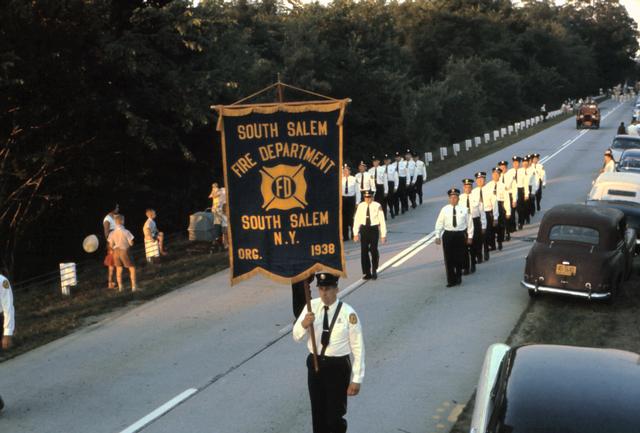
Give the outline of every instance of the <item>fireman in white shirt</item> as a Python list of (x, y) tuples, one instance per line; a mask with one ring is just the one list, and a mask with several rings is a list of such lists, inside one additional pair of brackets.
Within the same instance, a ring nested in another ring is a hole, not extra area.
[(505, 186), (505, 198), (510, 208), (510, 217), (506, 219), (505, 232), (505, 241), (510, 241), (512, 233), (516, 230), (515, 213), (517, 202), (517, 189), (514, 182), (513, 176), (515, 172), (508, 168), (508, 161), (502, 160), (498, 165), (501, 170), (500, 181)]
[(414, 152), (415, 172), (415, 183), (414, 187), (420, 206), (423, 202), (423, 184), (427, 178), (426, 166), (424, 161), (420, 160), (419, 152)]
[(524, 183), (525, 187), (528, 191), (529, 200), (527, 202), (527, 206), (526, 210), (528, 211), (526, 215), (525, 221), (526, 225), (530, 223), (531, 219), (535, 214), (535, 195), (537, 191), (534, 189), (536, 182), (535, 169), (530, 166), (531, 155), (526, 155), (528, 156), (523, 157), (522, 165), (525, 175), (525, 179)]
[(364, 191), (364, 202), (360, 203), (357, 208), (354, 219), (354, 241), (360, 241), (361, 245), (361, 263), (363, 275), (363, 279), (377, 279), (377, 272), (379, 261), (378, 242), (386, 243), (386, 224), (383, 211), (379, 203), (373, 201), (373, 193), (370, 191)]
[[(488, 261), (490, 258), (490, 251), (491, 249), (495, 250), (495, 240), (493, 243), (491, 239), (495, 239), (494, 229), (497, 225), (498, 219), (497, 212), (497, 196), (492, 193), (492, 191), (487, 188), (486, 181), (486, 172), (480, 172), (475, 173), (477, 187), (473, 189), (471, 194), (472, 198), (478, 201), (482, 205), (486, 220), (486, 229), (482, 241), (482, 249), (480, 252), (480, 257), (484, 251), (484, 261)], [(495, 218), (494, 217), (494, 212), (496, 213)]]
[(604, 163), (603, 168), (599, 171), (602, 173), (610, 172), (614, 172), (615, 170), (615, 163), (611, 149), (607, 149), (604, 154)]
[[(505, 239), (506, 223), (511, 216), (511, 206), (509, 197), (504, 184), (501, 180), (501, 176), (502, 170), (498, 167), (492, 168), (492, 180), (487, 183), (483, 190), (483, 195), (488, 193), (496, 197), (496, 203), (493, 209), (494, 226), (489, 241), (489, 246), (490, 250), (495, 250), (497, 240), (497, 249), (502, 250)], [(497, 219), (497, 225), (495, 223)]]
[(460, 190), (452, 188), (448, 191), (449, 203), (441, 209), (435, 225), (436, 239), (436, 245), (442, 245), (447, 278), (447, 288), (461, 284), (462, 278), (462, 273), (465, 262), (464, 256), (468, 256), (467, 247), (472, 241), (474, 233), (473, 225), (469, 211), (465, 206), (459, 203), (460, 194)]
[(408, 211), (408, 197), (410, 185), (411, 180), (408, 173), (408, 164), (407, 160), (398, 153), (396, 158), (397, 164), (397, 168), (399, 179), (398, 197), (400, 205), (400, 212), (403, 214)]
[(356, 200), (357, 186), (355, 177), (350, 174), (350, 167), (345, 163), (343, 167), (342, 184), (342, 232), (343, 240), (347, 240), (352, 238), (352, 231), (353, 217), (355, 212)]
[(405, 160), (407, 164), (407, 196), (411, 204), (411, 208), (414, 209), (416, 208), (416, 166), (415, 162), (413, 158), (414, 153), (409, 149), (407, 149), (405, 155)]
[(474, 234), (471, 245), (468, 245), (468, 251), (463, 272), (466, 274), (475, 272), (477, 263), (482, 263), (482, 250), (483, 236), (485, 232), (487, 223), (482, 203), (476, 197), (472, 197), (471, 192), (472, 192), (474, 180), (469, 178), (463, 180), (463, 192), (460, 196), (460, 203), (468, 209), (471, 217), (474, 230)]
[[(391, 162), (391, 157), (389, 154), (385, 154), (384, 159), (384, 166), (385, 175), (387, 179), (387, 207), (391, 216), (391, 218), (395, 218), (395, 214), (397, 213), (397, 191), (399, 183), (398, 173), (396, 169), (398, 164)], [(386, 219), (386, 212), (385, 217)]]
[(355, 176), (357, 188), (356, 195), (356, 203), (359, 203), (363, 201), (363, 191), (375, 191), (375, 184), (373, 180), (367, 171), (366, 172), (367, 167), (364, 161), (360, 161), (358, 168), (359, 172)]
[[(347, 432), (347, 422), (344, 418), (347, 411), (347, 397), (358, 395), (365, 373), (365, 350), (361, 323), (357, 314), (352, 307), (338, 299), (338, 277), (328, 273), (316, 274), (319, 296), (311, 301), (311, 312), (303, 311), (295, 322), (292, 333), (293, 339), (298, 342), (307, 337), (307, 346), (310, 353), (307, 358), (308, 386), (311, 403), (313, 433)], [(313, 326), (316, 347), (320, 350), (318, 358), (318, 371), (315, 370), (313, 359), (313, 347), (309, 330)]]
[(540, 154), (535, 152), (532, 156), (533, 158), (531, 162), (535, 170), (536, 176), (536, 193), (535, 198), (537, 211), (540, 211), (541, 207), (540, 208), (542, 197), (542, 189), (546, 187), (546, 172), (543, 165), (539, 162), (540, 160)]
[[(11, 348), (13, 344), (13, 335), (15, 328), (15, 312), (13, 302), (13, 295), (11, 286), (9, 280), (4, 276), (0, 274), (0, 292), (1, 316), (3, 320), (0, 323), (3, 323), (2, 343), (1, 345), (3, 350), (7, 350)], [(4, 407), (4, 403), (0, 395), (0, 412)]]
[(388, 192), (388, 185), (384, 167), (380, 166), (380, 160), (375, 154), (372, 158), (372, 167), (369, 171), (369, 175), (372, 179), (375, 186), (374, 190), (374, 200), (381, 205), (386, 218), (387, 203), (386, 199)]

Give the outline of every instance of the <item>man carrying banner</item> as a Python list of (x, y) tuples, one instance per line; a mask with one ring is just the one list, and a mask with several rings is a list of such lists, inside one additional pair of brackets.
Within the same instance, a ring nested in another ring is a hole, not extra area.
[(344, 163), (342, 179), (342, 202), (343, 240), (351, 239), (352, 235), (352, 226), (356, 203), (356, 178), (350, 174), (350, 169), (348, 165)]
[(379, 262), (378, 242), (380, 238), (383, 244), (386, 240), (386, 226), (384, 214), (379, 203), (373, 201), (373, 193), (370, 191), (364, 191), (364, 201), (358, 205), (354, 220), (354, 242), (360, 240), (361, 246), (361, 263), (363, 275), (363, 279), (377, 279), (377, 270)]
[[(308, 379), (308, 387), (311, 402), (313, 433), (343, 433), (347, 431), (347, 422), (344, 418), (347, 411), (347, 396), (358, 396), (365, 371), (365, 351), (361, 324), (358, 316), (352, 307), (337, 299), (338, 287), (338, 277), (328, 273), (318, 273), (317, 282), (320, 297), (311, 301), (311, 312), (303, 311), (294, 325), (292, 333), (293, 339), (298, 342), (308, 335), (311, 327), (315, 330), (316, 346), (322, 348), (318, 358), (318, 371), (314, 369), (313, 354), (307, 356)], [(312, 341), (308, 339), (307, 344), (309, 352), (313, 353)]]

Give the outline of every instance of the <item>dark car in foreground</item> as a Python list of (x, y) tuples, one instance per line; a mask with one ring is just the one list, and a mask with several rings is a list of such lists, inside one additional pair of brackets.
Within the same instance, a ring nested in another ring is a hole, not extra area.
[(636, 253), (640, 252), (640, 174), (625, 172), (611, 172), (601, 174), (595, 182), (588, 196), (587, 205), (594, 206), (615, 208), (623, 212), (625, 215), (628, 227), (634, 229), (638, 237), (636, 240)]
[(640, 411), (637, 406), (640, 401), (640, 354), (620, 350), (538, 344), (510, 347), (504, 344), (494, 344), (487, 351), (478, 384), (470, 433), (638, 433), (640, 429)]
[(541, 221), (537, 237), (527, 256), (523, 279), (521, 285), (528, 289), (529, 295), (533, 297), (541, 293), (563, 294), (591, 299), (610, 299), (631, 273), (636, 241), (636, 231), (627, 227), (626, 217), (622, 211), (608, 207), (590, 206), (582, 204), (563, 204), (555, 207), (546, 212)]
[(629, 173), (640, 174), (640, 149), (630, 149), (624, 151), (621, 155), (619, 160), (616, 166), (616, 171), (621, 172), (625, 172)]

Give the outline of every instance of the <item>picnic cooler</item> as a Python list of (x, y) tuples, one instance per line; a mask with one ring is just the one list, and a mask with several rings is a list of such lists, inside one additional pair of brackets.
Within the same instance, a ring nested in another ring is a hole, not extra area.
[(205, 211), (197, 212), (190, 215), (188, 233), (190, 241), (203, 241), (212, 242), (214, 241), (213, 220), (213, 214), (207, 210)]

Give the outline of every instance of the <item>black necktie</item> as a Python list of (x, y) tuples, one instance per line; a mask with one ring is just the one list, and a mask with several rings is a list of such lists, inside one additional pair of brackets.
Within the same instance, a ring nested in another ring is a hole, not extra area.
[(374, 167), (374, 178), (376, 185), (377, 183), (377, 168)]
[(467, 195), (467, 207), (470, 212), (470, 202), (469, 195)]
[(495, 183), (494, 188), (494, 195), (497, 195), (497, 183)]
[(344, 192), (346, 196), (348, 193), (348, 177), (345, 177), (345, 190)]
[(329, 327), (328, 314), (329, 306), (324, 306), (323, 331), (321, 337), (321, 343), (323, 347), (325, 347), (329, 345), (329, 337), (330, 339), (329, 331)]
[(518, 169), (516, 169), (515, 176), (515, 180), (517, 184), (518, 176)]
[(480, 191), (480, 199), (481, 203), (484, 203), (483, 199), (482, 188), (481, 186)]
[(370, 206), (371, 205), (367, 204), (366, 217), (366, 226), (370, 226), (371, 225), (370, 216)]
[(364, 182), (364, 173), (361, 173), (361, 190), (365, 189), (363, 188)]
[(457, 221), (456, 208), (457, 207), (453, 206), (453, 219), (452, 223), (454, 228), (457, 227)]

